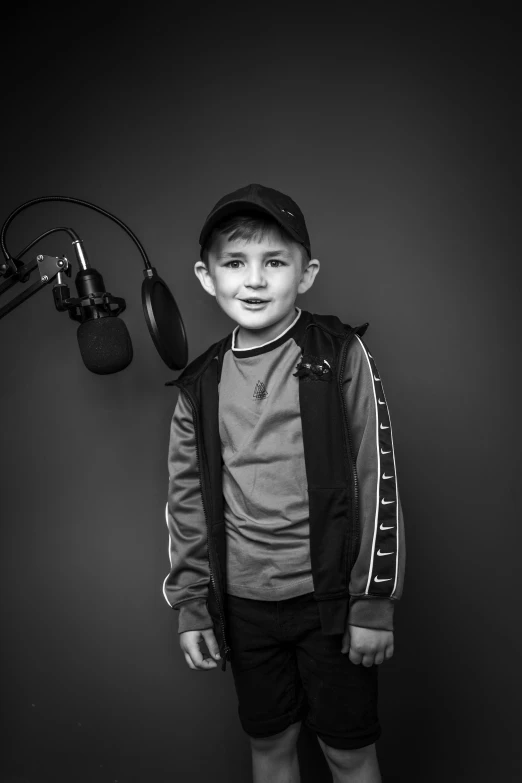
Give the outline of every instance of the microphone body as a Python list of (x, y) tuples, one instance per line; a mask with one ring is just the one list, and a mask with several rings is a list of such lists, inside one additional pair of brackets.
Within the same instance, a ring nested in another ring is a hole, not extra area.
[[(97, 270), (89, 266), (78, 271), (75, 282), (80, 301), (81, 322), (77, 332), (77, 337), (82, 359), (88, 370), (97, 374), (110, 374), (118, 372), (126, 368), (133, 359), (133, 351), (130, 336), (125, 323), (110, 309), (115, 298), (106, 290), (102, 276)], [(123, 308), (119, 306), (116, 312), (121, 312)]]

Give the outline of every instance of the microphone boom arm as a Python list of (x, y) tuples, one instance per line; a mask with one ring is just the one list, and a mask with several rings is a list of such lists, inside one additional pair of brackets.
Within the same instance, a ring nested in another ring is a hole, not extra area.
[(33, 199), (24, 203), (18, 207), (9, 215), (1, 229), (0, 236), (0, 245), (8, 265), (16, 272), (16, 268), (13, 268), (12, 259), (7, 249), (5, 241), (5, 236), (8, 228), (12, 221), (19, 213), (33, 205), (53, 201), (72, 203), (89, 208), (101, 214), (110, 219), (122, 228), (131, 238), (138, 248), (143, 259), (146, 270), (151, 270), (152, 266), (142, 245), (132, 230), (121, 220), (111, 213), (96, 205), (89, 202), (71, 197), (61, 196), (47, 196)]

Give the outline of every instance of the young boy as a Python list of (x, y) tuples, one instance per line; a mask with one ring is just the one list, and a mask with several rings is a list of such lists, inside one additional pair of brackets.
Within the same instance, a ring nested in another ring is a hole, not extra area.
[[(172, 421), (169, 450), (169, 488), (166, 518), (169, 531), (171, 570), (164, 583), (165, 600), (179, 612), (179, 642), (190, 669), (207, 670), (230, 661), (239, 704), (239, 718), (251, 744), (254, 783), (299, 782), (296, 742), (302, 719), (316, 734), (335, 781), (381, 781), (375, 748), (380, 732), (377, 710), (377, 666), (393, 655), (393, 609), (402, 592), (405, 557), (404, 533), (390, 418), (381, 378), (374, 359), (361, 338), (369, 323), (353, 328), (333, 316), (314, 315), (295, 306), (296, 296), (310, 289), (321, 265), (312, 256), (305, 220), (295, 201), (273, 189), (253, 184), (221, 198), (207, 217), (200, 236), (201, 256), (194, 269), (202, 286), (237, 325), (233, 331), (188, 365), (174, 384), (180, 391)], [(211, 657), (204, 658), (198, 645), (204, 640)]]

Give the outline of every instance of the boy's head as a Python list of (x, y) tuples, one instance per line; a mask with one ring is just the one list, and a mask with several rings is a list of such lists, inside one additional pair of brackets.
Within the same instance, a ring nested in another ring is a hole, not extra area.
[[(241, 328), (248, 341), (260, 339), (267, 342), (289, 325), (295, 317), (295, 300), (298, 293), (303, 293), (310, 288), (319, 269), (319, 261), (311, 258), (310, 243), (304, 218), (298, 206), (288, 196), (260, 185), (250, 185), (220, 199), (209, 215), (200, 234), (201, 260), (195, 263), (195, 272), (205, 290), (216, 298), (219, 305)], [(251, 303), (247, 300), (261, 300), (260, 304)]]

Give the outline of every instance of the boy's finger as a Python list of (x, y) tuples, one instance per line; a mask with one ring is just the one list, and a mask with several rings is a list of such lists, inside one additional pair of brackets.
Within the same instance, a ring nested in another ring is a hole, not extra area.
[(189, 648), (189, 655), (195, 668), (201, 668), (203, 661), (203, 657), (198, 644), (195, 644)]
[(216, 639), (214, 634), (212, 630), (208, 631), (209, 632), (203, 631), (202, 633), (205, 643), (208, 649), (211, 656), (215, 659), (220, 659), (219, 647)]
[(216, 667), (217, 663), (210, 658), (204, 658), (199, 647), (199, 643), (189, 647), (188, 654), (193, 664), (193, 668), (205, 670)]
[(189, 654), (188, 659), (190, 661), (189, 666), (193, 669), (207, 670), (211, 668), (215, 668), (218, 664), (210, 658), (203, 658), (201, 654), (199, 656), (195, 656), (191, 658)]
[(349, 654), (349, 658), (352, 663), (357, 665), (360, 664), (363, 659), (363, 656), (359, 653), (358, 653), (352, 648), (350, 648)]
[(184, 656), (188, 666), (190, 667), (188, 668), (194, 669), (195, 667), (192, 662), (188, 653), (184, 653)]
[(391, 658), (393, 656), (394, 652), (394, 648), (393, 644), (387, 647), (385, 651), (385, 657), (387, 660)]
[(202, 658), (201, 664), (197, 665), (196, 664), (196, 668), (202, 670), (206, 670), (217, 667), (217, 663), (210, 658), (206, 658), (204, 659)]

